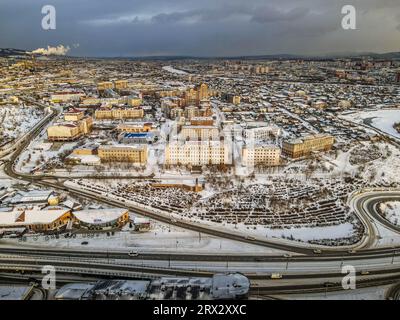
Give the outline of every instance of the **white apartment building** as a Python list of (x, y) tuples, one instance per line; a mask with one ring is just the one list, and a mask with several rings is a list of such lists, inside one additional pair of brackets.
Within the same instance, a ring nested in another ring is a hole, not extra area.
[(165, 165), (190, 165), (194, 166), (211, 165), (232, 164), (231, 147), (222, 141), (175, 141), (170, 143), (166, 146), (165, 157)]
[(250, 140), (258, 141), (269, 140), (272, 138), (276, 138), (277, 137), (281, 134), (281, 130), (279, 127), (273, 126), (267, 126), (263, 127), (257, 127), (245, 129), (243, 133), (245, 138), (245, 139)]
[(242, 165), (245, 166), (263, 165), (266, 166), (276, 166), (280, 164), (281, 149), (279, 147), (272, 145), (254, 145), (250, 146), (243, 146), (242, 151)]
[(189, 125), (185, 125), (187, 126), (182, 126), (182, 128), (180, 134), (180, 138), (183, 139), (189, 139), (195, 141), (199, 140), (199, 139), (203, 141), (208, 140), (219, 140), (219, 131), (218, 127), (214, 126), (203, 126)]

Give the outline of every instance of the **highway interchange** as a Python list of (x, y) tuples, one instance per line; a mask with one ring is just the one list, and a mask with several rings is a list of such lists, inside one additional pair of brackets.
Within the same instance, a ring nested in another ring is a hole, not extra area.
[[(142, 252), (136, 257), (128, 256), (128, 251), (114, 250), (103, 251), (42, 248), (33, 248), (18, 246), (0, 246), (0, 259), (3, 270), (3, 277), (8, 271), (26, 269), (26, 274), (35, 274), (42, 262), (58, 265), (58, 270), (68, 273), (75, 268), (76, 274), (89, 274), (99, 276), (116, 276), (128, 278), (141, 276), (162, 275), (204, 275), (219, 271), (240, 271), (248, 275), (254, 288), (266, 295), (271, 291), (276, 293), (301, 290), (327, 291), (326, 281), (333, 281), (329, 287), (329, 291), (340, 290), (341, 266), (352, 265), (356, 267), (362, 286), (373, 286), (400, 281), (400, 246), (375, 247), (379, 232), (377, 226), (380, 225), (400, 235), (400, 228), (393, 225), (378, 214), (375, 206), (383, 200), (400, 201), (400, 190), (384, 190), (365, 190), (351, 196), (348, 202), (356, 211), (366, 229), (363, 239), (356, 246), (345, 248), (322, 248), (320, 253), (314, 252), (315, 248), (259, 238), (251, 239), (244, 235), (221, 230), (217, 230), (205, 225), (200, 225), (181, 220), (176, 221), (167, 216), (146, 208), (123, 204), (131, 211), (171, 225), (223, 238), (281, 250), (293, 253), (289, 255), (255, 255), (237, 254), (233, 255), (201, 254), (180, 254), (172, 252), (158, 253)], [(51, 113), (13, 146), (5, 152), (0, 153), (3, 169), (6, 175), (13, 179), (22, 180), (67, 192), (114, 206), (121, 206), (121, 202), (114, 199), (108, 199), (87, 190), (69, 188), (59, 180), (48, 177), (17, 173), (14, 167), (15, 162), (24, 149), (61, 111), (52, 108)], [(273, 272), (281, 272), (285, 279), (296, 279), (297, 283), (280, 281), (273, 282), (273, 290), (268, 276)], [(40, 104), (30, 98), (24, 97), (28, 101), (47, 108), (45, 104)], [(392, 289), (391, 297), (397, 297), (397, 291)], [(299, 280), (314, 278), (314, 283)], [(280, 282), (281, 286), (275, 284)]]

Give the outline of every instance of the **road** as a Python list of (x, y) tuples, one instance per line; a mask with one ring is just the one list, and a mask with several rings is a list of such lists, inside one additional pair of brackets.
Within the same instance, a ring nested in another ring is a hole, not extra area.
[[(232, 240), (293, 252), (297, 254), (291, 257), (241, 254), (227, 256), (192, 254), (183, 255), (167, 253), (163, 254), (140, 253), (139, 257), (127, 257), (127, 252), (98, 252), (92, 251), (87, 253), (71, 250), (52, 249), (12, 248), (14, 254), (18, 254), (27, 258), (31, 257), (30, 263), (22, 263), (23, 258), (2, 261), (2, 267), (20, 268), (23, 264), (38, 267), (38, 261), (45, 261), (37, 257), (47, 258), (46, 263), (50, 262), (60, 265), (61, 270), (68, 271), (68, 263), (65, 258), (81, 257), (95, 256), (99, 259), (113, 259), (110, 268), (101, 265), (103, 275), (119, 277), (121, 273), (115, 273), (115, 269), (127, 268), (135, 274), (147, 272), (151, 269), (162, 270), (162, 274), (198, 274), (203, 272), (210, 273), (220, 271), (238, 271), (245, 272), (251, 277), (258, 277), (257, 274), (263, 274), (265, 280), (265, 273), (276, 272), (285, 272), (285, 277), (313, 277), (321, 279), (329, 278), (328, 274), (337, 276), (342, 265), (349, 264), (356, 266), (359, 272), (366, 269), (372, 274), (395, 272), (396, 276), (390, 275), (391, 282), (398, 277), (397, 272), (400, 262), (399, 256), (400, 247), (373, 248), (377, 234), (375, 223), (381, 223), (392, 230), (397, 229), (386, 222), (381, 220), (375, 211), (376, 203), (387, 196), (391, 199), (399, 199), (400, 193), (396, 192), (375, 191), (371, 193), (360, 194), (355, 197), (353, 203), (357, 213), (366, 225), (367, 233), (359, 251), (351, 254), (348, 249), (338, 248), (324, 248), (322, 254), (315, 253), (312, 248), (258, 238), (250, 239), (240, 234), (214, 229), (210, 227), (184, 221), (171, 221), (170, 217), (142, 207), (123, 204), (130, 210), (137, 213), (175, 226)], [(15, 172), (14, 163), (21, 152), (59, 112), (55, 110), (51, 117), (32, 130), (24, 141), (17, 148), (5, 165), (4, 170), (6, 174), (13, 178), (31, 182), (48, 187), (64, 191), (114, 206), (121, 206), (121, 202), (103, 197), (88, 191), (69, 188), (55, 181), (47, 181), (40, 177)], [(75, 271), (91, 273), (97, 262), (90, 261), (86, 269), (80, 264)], [(126, 260), (129, 266), (117, 266), (116, 259)], [(0, 248), (1, 254), (11, 254), (6, 248)], [(308, 286), (304, 283), (296, 288)], [(20, 250), (30, 251), (24, 253)]]

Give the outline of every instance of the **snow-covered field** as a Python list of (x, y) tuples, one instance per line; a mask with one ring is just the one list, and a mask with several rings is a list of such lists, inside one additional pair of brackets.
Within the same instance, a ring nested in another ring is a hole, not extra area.
[(380, 205), (380, 209), (384, 214), (386, 219), (390, 221), (392, 224), (396, 225), (400, 225), (400, 202), (396, 201), (392, 201), (394, 202), (389, 202), (381, 203)]
[(1, 125), (0, 132), (0, 138), (6, 137), (17, 138), (23, 134), (27, 132), (38, 122), (43, 118), (43, 112), (39, 109), (35, 107), (31, 106), (15, 106), (7, 105), (5, 106), (0, 106), (0, 121)]
[(187, 72), (173, 68), (172, 66), (164, 66), (162, 69), (168, 72), (177, 74), (182, 75), (184, 75), (189, 74)]
[[(210, 253), (233, 254), (238, 252), (255, 253), (266, 253), (279, 254), (285, 252), (283, 251), (251, 245), (224, 239), (217, 238), (171, 226), (152, 221), (152, 231), (140, 233), (129, 232), (126, 227), (122, 232), (117, 232), (112, 236), (108, 236), (104, 233), (89, 236), (82, 234), (78, 234), (75, 238), (67, 239), (62, 236), (58, 239), (46, 236), (28, 236), (23, 243), (28, 245), (43, 246), (51, 246), (65, 248), (82, 248), (131, 250), (135, 250), (149, 252), (185, 252)], [(18, 242), (18, 240), (12, 239), (3, 240), (3, 242), (12, 243)], [(82, 245), (81, 242), (88, 242), (88, 245)]]
[(393, 126), (396, 123), (400, 122), (400, 109), (393, 109), (389, 110), (384, 110), (370, 111), (355, 113), (348, 114), (342, 117), (345, 119), (359, 123), (370, 120), (371, 121), (370, 125), (382, 131), (395, 137), (400, 138), (400, 133), (395, 130)]

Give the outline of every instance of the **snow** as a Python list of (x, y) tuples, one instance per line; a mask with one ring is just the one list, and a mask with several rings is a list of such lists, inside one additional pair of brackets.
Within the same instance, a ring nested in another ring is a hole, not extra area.
[(5, 106), (0, 106), (0, 120), (1, 126), (0, 135), (1, 141), (4, 137), (8, 137), (16, 139), (27, 132), (37, 123), (43, 118), (43, 112), (39, 109), (35, 107), (31, 106), (15, 106), (7, 105)]
[[(152, 229), (148, 232), (130, 232), (128, 228), (109, 236), (105, 233), (100, 233), (89, 236), (85, 234), (77, 234), (76, 238), (65, 238), (61, 236), (59, 239), (39, 235), (27, 236), (24, 245), (44, 246), (48, 246), (64, 248), (97, 249), (121, 249), (130, 250), (134, 249), (140, 252), (158, 252), (162, 253), (169, 252), (182, 252), (209, 253), (234, 254), (238, 252), (265, 254), (276, 254), (284, 253), (284, 251), (262, 247), (224, 239), (217, 238), (207, 235), (171, 226), (151, 220)], [(3, 243), (14, 243), (19, 240), (14, 239), (3, 239)], [(80, 245), (84, 241), (89, 243), (84, 246)]]
[(180, 70), (173, 68), (175, 67), (169, 66), (164, 66), (162, 69), (168, 72), (181, 75), (184, 75), (189, 74), (187, 72)]
[(400, 109), (386, 109), (382, 110), (367, 111), (356, 113), (346, 114), (346, 116), (343, 116), (345, 119), (359, 123), (367, 123), (371, 120), (371, 126), (372, 126), (390, 135), (395, 137), (400, 138), (400, 133), (394, 129), (393, 125), (400, 122)]
[(380, 206), (381, 211), (385, 214), (386, 219), (390, 221), (392, 224), (396, 225), (400, 225), (400, 202), (398, 201), (393, 201), (389, 202), (381, 203)]

